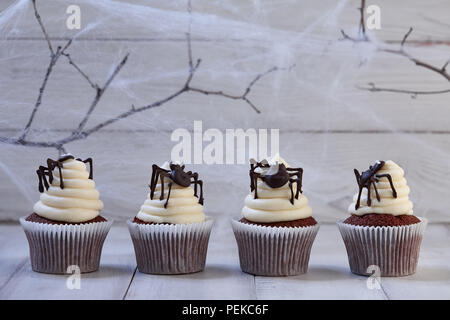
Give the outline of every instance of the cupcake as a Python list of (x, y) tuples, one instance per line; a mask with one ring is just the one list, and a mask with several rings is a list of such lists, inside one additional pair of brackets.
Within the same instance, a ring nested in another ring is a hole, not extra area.
[(135, 251), (138, 270), (143, 273), (158, 274), (182, 274), (198, 272), (204, 269), (209, 238), (213, 221), (203, 213), (203, 182), (199, 178), (198, 173), (184, 172), (185, 166), (180, 164), (167, 162), (161, 167), (153, 164), (149, 195), (133, 220), (127, 221)]
[(420, 247), (427, 220), (413, 215), (413, 205), (409, 198), (410, 190), (404, 177), (404, 170), (391, 160), (387, 161), (378, 161), (366, 171), (360, 173), (355, 168), (355, 173), (358, 189), (348, 210), (351, 216), (343, 221), (339, 221), (338, 225), (348, 254), (350, 268), (353, 273), (367, 276), (373, 273), (373, 266), (379, 267), (381, 276), (405, 276), (415, 273), (419, 256)]
[(245, 205), (242, 210), (242, 218), (238, 220), (232, 220), (232, 225), (239, 251), (240, 264), (242, 271), (255, 275), (270, 276), (288, 276), (301, 274), (307, 271), (311, 248), (319, 227), (315, 219), (311, 216), (312, 212), (307, 199), (302, 193), (302, 168), (292, 168), (277, 154), (272, 158), (258, 162), (250, 159), (250, 192), (245, 199)]
[[(76, 159), (69, 154), (61, 157), (57, 160), (47, 159), (47, 167), (41, 165), (37, 171), (39, 182), (40, 199), (34, 206), (32, 215), (19, 219), (24, 230), (29, 244), (32, 270), (38, 272), (58, 274), (65, 274), (69, 266), (77, 265), (82, 273), (90, 272), (98, 270), (103, 243), (111, 226), (112, 221), (99, 215), (104, 203), (99, 199), (99, 193), (95, 188), (95, 184), (93, 180), (92, 159)], [(86, 163), (90, 164), (88, 173)]]

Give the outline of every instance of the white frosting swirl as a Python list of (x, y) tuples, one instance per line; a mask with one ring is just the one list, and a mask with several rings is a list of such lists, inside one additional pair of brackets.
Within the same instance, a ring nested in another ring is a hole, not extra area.
[[(288, 183), (279, 188), (272, 188), (260, 179), (257, 180), (257, 190), (258, 198), (254, 199), (254, 191), (247, 195), (245, 199), (245, 205), (242, 210), (243, 217), (250, 221), (260, 223), (268, 223), (290, 221), (307, 218), (312, 215), (312, 209), (308, 204), (308, 200), (304, 195), (300, 193), (298, 199), (294, 199), (294, 204), (290, 203), (291, 193)], [(290, 167), (278, 154), (270, 159), (263, 160), (272, 166), (278, 163)], [(269, 170), (258, 168), (254, 171), (264, 174)], [(297, 185), (293, 183), (293, 191), (295, 195), (297, 189)]]
[(355, 206), (358, 196), (358, 192), (354, 195), (352, 204), (348, 208), (349, 213), (352, 214), (361, 216), (367, 214), (391, 214), (395, 216), (400, 215), (413, 215), (413, 205), (408, 196), (410, 192), (406, 179), (404, 177), (404, 170), (394, 162), (389, 159), (377, 173), (378, 174), (389, 174), (392, 178), (393, 184), (397, 193), (397, 198), (393, 198), (393, 193), (388, 179), (385, 177), (380, 178), (378, 182), (375, 183), (380, 197), (380, 201), (377, 200), (375, 191), (373, 187), (371, 189), (371, 206), (367, 206), (367, 189), (364, 188), (361, 195), (360, 206), (356, 211)]
[(58, 167), (53, 170), (53, 180), (48, 190), (44, 190), (40, 197), (40, 201), (36, 202), (33, 209), (36, 214), (40, 216), (51, 220), (75, 223), (84, 222), (93, 219), (99, 215), (99, 211), (103, 209), (103, 204), (99, 197), (99, 193), (95, 188), (95, 182), (89, 178), (89, 174), (85, 164), (81, 161), (73, 159), (69, 159), (62, 162), (63, 166), (62, 173), (64, 188), (60, 189), (60, 179)]
[[(200, 200), (194, 194), (194, 189), (190, 186), (185, 188), (172, 182), (172, 186), (169, 200), (166, 208), (164, 208), (169, 189), (168, 184), (171, 180), (165, 177), (164, 182), (164, 195), (163, 200), (160, 200), (161, 192), (161, 181), (159, 178), (154, 194), (153, 199), (150, 199), (150, 192), (136, 217), (139, 219), (146, 222), (160, 223), (183, 224), (196, 223), (204, 221), (206, 217), (203, 212), (203, 206), (198, 201)], [(161, 167), (167, 170), (170, 170), (169, 163), (167, 162)]]

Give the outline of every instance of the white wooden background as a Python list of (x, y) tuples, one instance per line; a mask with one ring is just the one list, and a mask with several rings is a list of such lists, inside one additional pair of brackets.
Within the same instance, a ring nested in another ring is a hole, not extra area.
[[(204, 130), (211, 128), (280, 128), (280, 154), (291, 163), (305, 168), (304, 189), (319, 221), (332, 222), (344, 217), (355, 188), (353, 168), (364, 169), (376, 159), (392, 159), (405, 168), (417, 215), (428, 217), (433, 222), (448, 222), (450, 161), (449, 94), (422, 96), (413, 99), (408, 95), (360, 91), (355, 86), (373, 82), (382, 87), (424, 90), (446, 89), (449, 83), (437, 74), (420, 68), (403, 58), (375, 52), (366, 46), (337, 41), (341, 27), (351, 34), (357, 33), (359, 1), (267, 1), (243, 2), (237, 1), (193, 1), (193, 19), (192, 30), (194, 58), (204, 59), (192, 85), (239, 95), (255, 75), (275, 65), (282, 67), (296, 63), (294, 70), (274, 72), (256, 84), (249, 97), (263, 112), (257, 115), (243, 102), (191, 93), (184, 94), (161, 107), (130, 117), (94, 134), (87, 139), (68, 144), (67, 149), (78, 157), (94, 157), (95, 180), (105, 205), (104, 214), (123, 220), (134, 215), (146, 196), (151, 164), (167, 161), (174, 143), (170, 141), (171, 132), (177, 128), (193, 129), (193, 120), (202, 120)], [(97, 82), (103, 83), (112, 67), (129, 51), (130, 58), (88, 122), (88, 128), (129, 108), (152, 102), (179, 89), (186, 78), (187, 58), (184, 37), (188, 20), (184, 1), (38, 1), (39, 10), (50, 35), (58, 45), (77, 32), (65, 28), (66, 9), (69, 4), (80, 4), (82, 17), (82, 32), (68, 51), (76, 62)], [(48, 62), (48, 50), (30, 6), (24, 5), (7, 24), (1, 18), (0, 85), (0, 135), (11, 136), (18, 135), (26, 122), (35, 100)], [(414, 29), (405, 48), (416, 56), (441, 67), (450, 56), (447, 15), (450, 4), (446, 1), (389, 1), (375, 1), (381, 8), (382, 29), (370, 34), (374, 38), (397, 44), (411, 25)], [(30, 136), (34, 140), (56, 139), (71, 132), (86, 111), (95, 92), (65, 61), (60, 60), (51, 77)], [(31, 212), (32, 205), (38, 199), (36, 169), (48, 157), (56, 157), (56, 150), (22, 147), (0, 144), (0, 221), (13, 221)], [(205, 182), (205, 209), (211, 215), (239, 215), (248, 187), (247, 165), (195, 165)], [(15, 1), (1, 1), (0, 10), (7, 8)]]
[[(264, 78), (255, 85), (249, 97), (263, 111), (258, 116), (244, 102), (190, 93), (184, 94), (163, 106), (123, 120), (83, 140), (65, 146), (76, 156), (94, 158), (95, 180), (105, 205), (104, 214), (117, 220), (105, 243), (100, 272), (82, 276), (81, 290), (68, 290), (65, 285), (66, 277), (31, 273), (25, 236), (17, 223), (19, 217), (29, 214), (38, 196), (35, 169), (49, 157), (57, 157), (55, 150), (22, 147), (0, 144), (0, 277), (0, 298), (85, 298), (141, 299), (152, 298), (220, 298), (249, 299), (322, 298), (367, 299), (450, 298), (449, 246), (450, 168), (449, 94), (412, 97), (408, 95), (360, 91), (356, 86), (373, 82), (382, 87), (421, 90), (447, 89), (449, 84), (438, 75), (415, 66), (403, 58), (376, 52), (369, 46), (337, 41), (342, 27), (349, 35), (357, 32), (359, 0), (214, 1), (193, 0), (192, 43), (194, 58), (202, 58), (202, 64), (192, 84), (202, 88), (240, 94), (255, 75), (275, 65), (282, 67), (297, 64), (291, 72), (279, 71)], [(236, 248), (228, 217), (239, 215), (244, 198), (248, 191), (248, 168), (244, 165), (195, 165), (205, 182), (205, 211), (217, 219), (212, 235), (205, 273), (181, 276), (150, 276), (136, 272), (133, 248), (123, 220), (134, 216), (146, 196), (151, 164), (164, 162), (170, 156), (172, 131), (177, 128), (192, 130), (194, 120), (203, 120), (203, 128), (280, 128), (280, 152), (289, 163), (304, 167), (304, 190), (310, 200), (314, 215), (322, 224), (312, 252), (309, 274), (297, 277), (281, 278), (254, 277), (240, 272)], [(88, 128), (129, 108), (153, 102), (179, 89), (185, 80), (187, 63), (185, 35), (188, 18), (184, 1), (105, 0), (93, 1), (37, 1), (43, 21), (56, 45), (77, 33), (65, 27), (66, 9), (69, 4), (80, 4), (82, 16), (82, 31), (68, 52), (95, 82), (103, 83), (112, 67), (129, 51), (129, 60), (104, 97), (88, 123)], [(364, 169), (376, 159), (393, 159), (405, 168), (416, 213), (431, 220), (423, 244), (418, 273), (412, 277), (382, 280), (382, 290), (367, 290), (366, 278), (350, 274), (344, 247), (334, 222), (347, 216), (346, 209), (355, 190), (353, 168)], [(49, 59), (47, 47), (33, 15), (32, 7), (23, 0), (11, 19), (5, 16), (6, 9), (19, 2), (1, 0), (0, 10), (0, 136), (13, 136), (20, 133), (31, 111)], [(373, 38), (397, 46), (410, 26), (415, 27), (405, 48), (417, 57), (441, 67), (450, 57), (449, 2), (442, 0), (386, 1), (367, 1), (381, 6), (382, 28), (369, 34)], [(29, 139), (56, 139), (71, 132), (86, 111), (93, 96), (92, 88), (62, 59), (54, 69)]]

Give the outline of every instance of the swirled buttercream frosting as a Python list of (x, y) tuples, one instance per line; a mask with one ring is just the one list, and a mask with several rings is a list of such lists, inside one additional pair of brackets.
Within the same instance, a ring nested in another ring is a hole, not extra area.
[[(41, 166), (37, 171), (39, 178), (39, 190), (41, 193), (40, 200), (36, 202), (33, 209), (36, 214), (44, 218), (51, 220), (73, 223), (79, 223), (91, 220), (97, 217), (103, 208), (103, 204), (99, 197), (99, 193), (95, 188), (95, 183), (92, 178), (92, 159), (89, 158), (85, 160), (77, 159), (70, 155), (65, 155), (57, 161), (50, 159), (47, 160), (47, 167)], [(86, 163), (90, 163), (90, 173), (86, 167)]]
[(198, 179), (198, 173), (184, 172), (184, 165), (166, 162), (163, 166), (159, 167), (153, 164), (152, 177), (150, 187), (150, 191), (136, 218), (145, 222), (152, 223), (159, 223), (182, 224), (196, 223), (204, 221), (206, 217), (203, 212), (203, 202), (202, 181)]
[(353, 200), (348, 209), (349, 213), (353, 215), (380, 214), (390, 214), (395, 216), (404, 215), (413, 215), (413, 205), (409, 198), (410, 190), (404, 177), (404, 170), (394, 162), (390, 160), (388, 161), (378, 161), (366, 171), (359, 173), (355, 168), (355, 175), (360, 190), (354, 195)]
[(251, 161), (250, 177), (251, 181), (251, 191), (245, 199), (245, 205), (242, 210), (242, 214), (244, 218), (252, 222), (261, 223), (267, 223), (291, 221), (310, 217), (312, 213), (312, 209), (308, 204), (308, 200), (301, 192), (302, 172), (302, 168), (291, 168), (278, 154), (271, 158), (262, 160), (261, 162)]

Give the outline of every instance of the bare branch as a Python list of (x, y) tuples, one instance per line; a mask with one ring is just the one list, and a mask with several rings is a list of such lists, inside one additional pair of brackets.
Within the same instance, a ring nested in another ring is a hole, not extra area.
[[(93, 82), (87, 74), (79, 67), (65, 50), (71, 45), (73, 38), (69, 40), (64, 47), (59, 47), (54, 52), (52, 44), (43, 24), (36, 7), (35, 0), (33, 0), (35, 14), (48, 45), (51, 53), (51, 58), (33, 110), (22, 134), (19, 138), (0, 137), (0, 142), (17, 145), (46, 148), (55, 148), (60, 154), (66, 152), (65, 145), (71, 142), (83, 139), (107, 126), (140, 112), (161, 106), (184, 93), (189, 91), (201, 93), (207, 95), (215, 95), (234, 100), (242, 100), (250, 106), (255, 112), (260, 113), (260, 111), (250, 100), (248, 96), (253, 86), (265, 76), (277, 70), (291, 70), (294, 66), (287, 68), (280, 68), (275, 66), (262, 73), (256, 75), (246, 87), (241, 95), (233, 95), (225, 93), (222, 91), (212, 91), (199, 88), (195, 88), (191, 86), (193, 78), (201, 63), (201, 59), (197, 59), (195, 63), (194, 62), (192, 51), (191, 34), (192, 16), (191, 1), (188, 0), (187, 10), (189, 15), (189, 23), (186, 37), (188, 56), (188, 75), (183, 86), (178, 90), (164, 98), (149, 104), (137, 108), (134, 104), (126, 111), (114, 117), (100, 123), (89, 129), (85, 130), (86, 125), (91, 115), (97, 106), (104, 93), (125, 64), (128, 58), (128, 53), (115, 68), (102, 87)], [(95, 96), (85, 115), (75, 130), (68, 136), (55, 141), (31, 141), (26, 138), (36, 114), (42, 102), (42, 98), (48, 82), (49, 77), (55, 64), (61, 56), (65, 57), (70, 65), (85, 79), (96, 92)]]
[(361, 5), (359, 9), (360, 13), (360, 24), (361, 38), (367, 40), (368, 40), (366, 33), (365, 18), (364, 12), (365, 8), (365, 0), (361, 0)]
[(412, 33), (413, 29), (414, 28), (410, 27), (409, 31), (405, 34), (401, 42), (401, 47), (403, 47), (407, 39), (411, 33)]
[(38, 12), (36, 5), (36, 0), (32, 0), (34, 12), (36, 18), (38, 22), (46, 40), (50, 51), (52, 55), (55, 54), (54, 50), (51, 43), (49, 36), (44, 26), (41, 18)]
[[(408, 37), (409, 37), (413, 30), (411, 26), (408, 31), (404, 36), (400, 44), (400, 49), (392, 49), (379, 45), (376, 46), (377, 51), (382, 52), (393, 54), (404, 57), (411, 61), (416, 65), (434, 72), (442, 76), (448, 81), (450, 81), (450, 75), (447, 71), (446, 68), (450, 62), (449, 60), (441, 67), (437, 67), (430, 64), (422, 60), (416, 58), (411, 55), (404, 50), (404, 46)], [(436, 94), (447, 93), (447, 90), (424, 91), (404, 90), (384, 88), (378, 88), (373, 86), (368, 88), (366, 87), (361, 87), (361, 89), (368, 90), (374, 92), (384, 91), (391, 92), (414, 94), (412, 95), (414, 96), (421, 94)], [(355, 43), (360, 42), (366, 41), (371, 42), (369, 38), (365, 36), (365, 28), (362, 28), (364, 21), (364, 16), (365, 0), (361, 0), (360, 15), (360, 27), (363, 33), (363, 37), (357, 38), (352, 37), (347, 34), (344, 30), (341, 30), (342, 38), (339, 40), (345, 40), (350, 41)]]
[(86, 114), (79, 124), (78, 127), (75, 132), (77, 133), (81, 133), (87, 122), (88, 121), (90, 116), (98, 104), (103, 94), (115, 77), (120, 71), (125, 64), (128, 58), (129, 54), (127, 54), (115, 68), (111, 75), (110, 75), (102, 88), (97, 87), (96, 94)]
[(82, 76), (84, 78), (85, 78), (90, 85), (93, 89), (98, 90), (99, 88), (99, 86), (91, 80), (87, 74), (81, 70), (81, 69), (73, 60), (70, 55), (70, 54), (63, 52), (62, 55), (66, 57), (68, 60), (69, 64), (73, 66)]
[(439, 94), (450, 93), (450, 89), (437, 90), (431, 91), (412, 90), (404, 89), (397, 89), (381, 87), (377, 87), (374, 83), (368, 83), (367, 86), (357, 86), (358, 89), (373, 92), (384, 92), (399, 93), (408, 94), (414, 96), (414, 97), (420, 95), (430, 95)]

